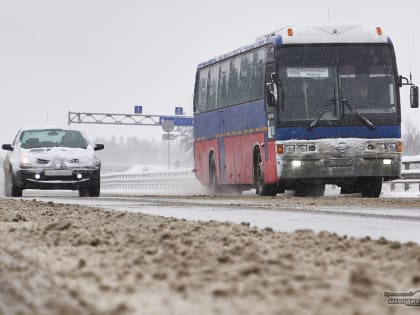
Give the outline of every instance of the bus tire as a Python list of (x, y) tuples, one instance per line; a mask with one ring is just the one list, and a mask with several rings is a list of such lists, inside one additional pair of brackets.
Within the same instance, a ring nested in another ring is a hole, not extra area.
[(371, 198), (378, 198), (380, 195), (382, 187), (382, 178), (380, 177), (371, 177), (367, 178), (358, 180), (360, 181), (360, 191), (362, 195), (362, 197)]
[(210, 158), (209, 167), (209, 181), (208, 190), (210, 194), (214, 195), (218, 193), (219, 189), (218, 185), (217, 184), (216, 167), (215, 162), (213, 154)]
[(298, 184), (296, 188), (295, 187), (295, 191), (294, 195), (298, 197), (320, 197), (324, 195), (325, 191), (325, 184)]
[(261, 153), (258, 149), (258, 151), (254, 152), (254, 163), (253, 167), (254, 179), (256, 190), (256, 194), (263, 196), (275, 196), (277, 193), (277, 185), (275, 184), (265, 184), (264, 181), (264, 164), (262, 158)]

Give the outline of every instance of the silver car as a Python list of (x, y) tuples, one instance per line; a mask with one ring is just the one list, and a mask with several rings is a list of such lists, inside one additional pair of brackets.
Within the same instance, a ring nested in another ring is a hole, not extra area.
[(12, 144), (3, 144), (2, 149), (10, 151), (4, 160), (5, 196), (21, 197), (23, 189), (53, 189), (78, 190), (80, 196), (87, 196), (96, 197), (100, 195), (100, 175), (101, 163), (95, 152), (104, 148), (104, 144), (91, 144), (79, 130), (51, 127), (22, 128), (17, 134)]

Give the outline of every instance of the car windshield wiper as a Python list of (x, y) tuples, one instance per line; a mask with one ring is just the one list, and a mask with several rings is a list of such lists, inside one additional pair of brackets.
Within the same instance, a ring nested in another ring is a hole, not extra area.
[(312, 121), (307, 130), (310, 131), (316, 126), (325, 114), (333, 109), (334, 109), (336, 102), (336, 93), (334, 88), (334, 97), (330, 99), (325, 103), (324, 108), (324, 109), (316, 119)]
[(368, 119), (362, 115), (357, 111), (358, 110), (352, 107), (354, 106), (351, 106), (347, 99), (343, 98), (342, 101), (343, 105), (347, 107), (350, 111), (358, 116), (369, 128), (370, 129), (374, 129), (376, 128), (374, 124)]

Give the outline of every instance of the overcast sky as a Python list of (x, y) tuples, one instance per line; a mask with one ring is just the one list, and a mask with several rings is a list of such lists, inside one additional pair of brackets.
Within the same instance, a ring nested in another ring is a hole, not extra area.
[[(353, 0), (349, 1), (327, 0), (256, 1), (200, 0), (154, 1), (122, 0), (0, 0), (0, 104), (2, 111), (0, 117), (0, 143), (10, 143), (18, 128), (28, 124), (49, 124), (67, 125), (67, 111), (126, 113), (133, 113), (134, 105), (141, 104), (145, 114), (174, 114), (174, 106), (183, 106), (187, 114), (192, 114), (192, 97), (196, 65), (202, 61), (250, 43), (257, 37), (286, 25), (341, 23), (356, 23), (379, 26), (391, 37), (395, 47), (400, 74), (408, 75), (411, 69), (416, 81), (420, 84), (420, 44), (418, 39), (420, 30), (420, 2), (416, 0), (384, 1)], [(120, 136), (159, 137), (161, 132), (160, 127), (138, 127), (83, 125), (73, 125), (86, 131), (90, 138)], [(419, 122), (420, 112), (409, 109), (408, 88), (402, 93), (403, 119), (409, 117), (414, 124)]]

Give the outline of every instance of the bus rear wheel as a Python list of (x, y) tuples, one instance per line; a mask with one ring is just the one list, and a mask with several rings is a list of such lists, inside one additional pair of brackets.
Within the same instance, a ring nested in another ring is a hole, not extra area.
[(213, 155), (210, 159), (209, 168), (209, 184), (208, 189), (209, 193), (213, 195), (218, 193), (219, 189), (218, 184), (217, 186), (216, 167)]
[(254, 180), (257, 194), (263, 196), (275, 196), (277, 193), (277, 185), (275, 184), (265, 184), (264, 181), (264, 165), (260, 151), (258, 151), (254, 156), (254, 163), (253, 168), (254, 176)]

